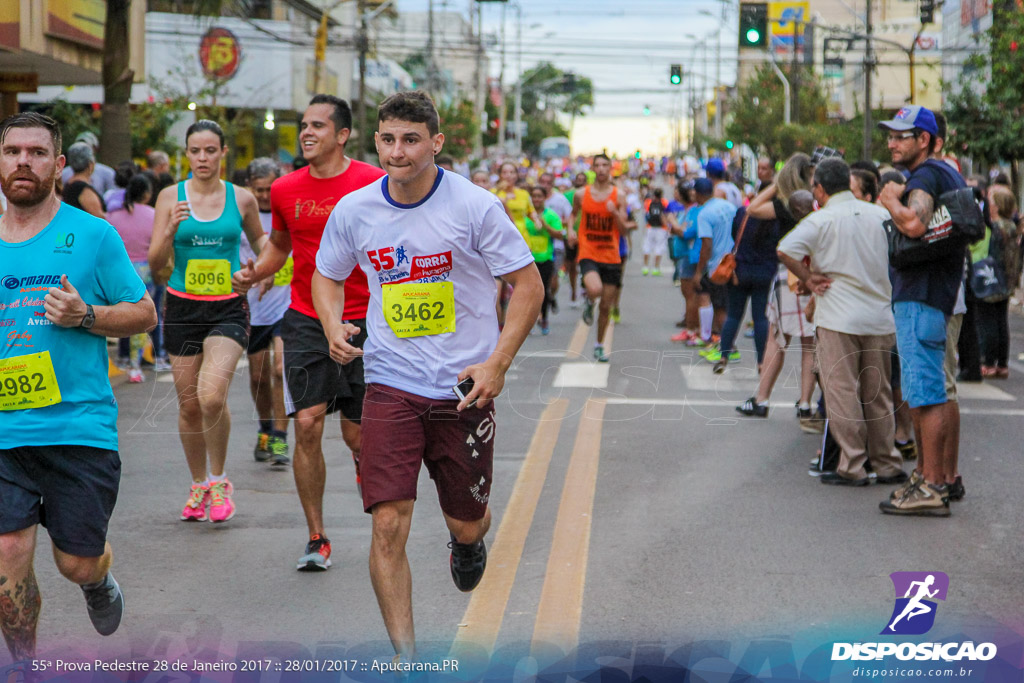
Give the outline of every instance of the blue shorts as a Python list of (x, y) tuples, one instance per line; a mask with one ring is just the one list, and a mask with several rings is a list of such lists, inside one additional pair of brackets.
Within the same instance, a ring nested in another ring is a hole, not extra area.
[(687, 255), (683, 258), (676, 262), (675, 277), (673, 278), (677, 280), (690, 279), (695, 275), (697, 263), (690, 263)]
[(944, 367), (946, 336), (946, 316), (939, 310), (919, 302), (894, 302), (893, 309), (896, 326), (898, 351), (900, 356), (901, 384), (903, 397), (911, 408), (943, 404), (947, 402)]

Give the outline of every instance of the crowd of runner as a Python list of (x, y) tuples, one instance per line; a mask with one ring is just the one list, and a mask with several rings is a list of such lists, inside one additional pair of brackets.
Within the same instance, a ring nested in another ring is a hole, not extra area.
[[(452, 578), (459, 590), (472, 591), (485, 571), (497, 397), (516, 352), (529, 334), (548, 335), (561, 301), (595, 331), (593, 362), (610, 363), (605, 347), (609, 326), (618, 321), (623, 270), (635, 243), (642, 253), (641, 275), (679, 287), (681, 316), (667, 342), (695, 347), (717, 375), (742, 359), (736, 345), (748, 306), (759, 381), (756, 393), (735, 409), (745, 416), (764, 419), (790, 343), (800, 345), (801, 379), (795, 414), (801, 430), (825, 435), (810, 472), (830, 485), (898, 484), (880, 506), (886, 514), (945, 516), (966, 491), (958, 466), (959, 419), (955, 382), (1008, 376), (1008, 302), (1022, 270), (1019, 210), (1004, 177), (967, 179), (941, 154), (946, 131), (941, 114), (909, 106), (884, 123), (892, 164), (847, 163), (840, 152), (824, 147), (780, 161), (761, 158), (749, 183), (727, 159), (615, 160), (606, 155), (532, 163), (506, 159), (472, 169), (443, 156), (443, 126), (429, 97), (411, 91), (388, 98), (378, 110), (378, 168), (345, 155), (353, 118), (345, 100), (317, 94), (303, 113), (299, 131), (302, 160), (292, 170), (258, 157), (229, 182), (220, 179), (227, 143), (218, 123), (199, 119), (184, 134), (189, 178), (174, 182), (164, 153), (151, 154), (145, 172), (129, 161), (112, 168), (96, 163), (96, 137), (86, 133), (64, 152), (57, 124), (40, 114), (17, 114), (0, 124), (0, 183), (7, 206), (0, 221), (0, 248), (7, 256), (0, 307), (13, 334), (0, 357), (0, 495), (0, 595), (18, 614), (0, 622), (9, 650), (17, 660), (33, 656), (40, 600), (32, 566), (36, 524), (47, 526), (60, 572), (84, 590), (89, 615), (100, 634), (116, 631), (124, 606), (105, 533), (119, 487), (116, 408), (107, 378), (107, 338), (120, 339), (114, 358), (133, 383), (145, 381), (144, 363), (173, 376), (188, 479), (182, 478), (181, 521), (226, 523), (239, 512), (226, 464), (231, 436), (250, 440), (255, 461), (292, 469), (308, 532), (295, 564), (299, 571), (326, 571), (333, 553), (322, 513), (326, 474), (322, 442), (329, 415), (336, 413), (366, 512), (372, 515), (371, 580), (398, 657), (415, 658), (410, 569), (405, 553), (420, 467), (430, 470), (447, 528)], [(229, 387), (244, 354), (258, 422), (254, 435), (231, 429)], [(927, 233), (947, 235), (945, 251), (898, 261), (892, 244)], [(978, 216), (953, 203), (967, 195)]]

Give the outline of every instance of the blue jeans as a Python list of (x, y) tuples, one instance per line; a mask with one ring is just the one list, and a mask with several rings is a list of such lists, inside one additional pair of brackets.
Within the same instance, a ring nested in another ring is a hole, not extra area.
[(754, 325), (754, 334), (757, 362), (761, 364), (763, 360), (768, 332), (768, 322), (766, 316), (766, 311), (771, 284), (770, 280), (766, 282), (745, 282), (741, 280), (738, 284), (730, 284), (727, 288), (727, 317), (723, 327), (721, 338), (721, 352), (724, 357), (734, 349), (734, 342), (749, 298), (751, 306), (751, 315)]

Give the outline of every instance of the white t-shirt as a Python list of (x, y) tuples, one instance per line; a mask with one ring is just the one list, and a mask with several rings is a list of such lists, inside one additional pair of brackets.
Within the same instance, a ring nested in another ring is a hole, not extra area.
[(725, 195), (725, 199), (738, 208), (743, 207), (743, 195), (739, 188), (735, 184), (730, 181), (725, 181), (718, 183), (715, 187), (716, 190), (721, 189)]
[[(260, 300), (259, 296), (260, 286), (253, 286), (248, 293), (248, 301), (250, 309), (250, 326), (262, 326), (273, 325), (282, 319), (290, 304), (290, 285), (272, 287)], [(240, 248), (240, 263), (243, 267), (250, 258), (255, 262), (256, 256), (244, 232), (241, 237)], [(264, 232), (269, 235), (272, 230), (272, 212), (259, 211), (259, 216)]]
[[(558, 215), (562, 222), (563, 226), (567, 225), (572, 213), (572, 206), (562, 192), (556, 190), (552, 192), (551, 196), (545, 200), (545, 207), (550, 209)], [(565, 251), (564, 241), (556, 238), (553, 242), (553, 247), (555, 251)]]
[[(394, 201), (387, 192), (388, 177), (342, 197), (328, 218), (316, 260), (317, 271), (335, 281), (345, 280), (358, 263), (367, 275), (370, 297), (367, 315), (368, 338), (364, 346), (365, 382), (379, 383), (432, 399), (453, 399), (457, 375), (469, 365), (484, 362), (494, 350), (499, 334), (494, 304), (496, 293), (494, 278), (533, 264), (533, 255), (496, 196), (461, 177), (438, 169), (437, 180), (428, 195), (416, 204), (406, 205)], [(454, 290), (455, 332), (399, 338), (385, 319), (383, 286), (400, 283), (430, 283), (451, 282)]]
[(822, 295), (816, 295), (815, 323), (817, 327), (854, 335), (882, 335), (895, 333), (895, 325), (891, 307), (892, 290), (888, 270), (888, 243), (882, 223), (890, 217), (884, 208), (857, 199), (847, 190), (831, 196), (824, 208), (809, 215), (780, 241), (778, 250), (797, 260), (810, 255), (812, 269), (833, 279), (830, 288)]

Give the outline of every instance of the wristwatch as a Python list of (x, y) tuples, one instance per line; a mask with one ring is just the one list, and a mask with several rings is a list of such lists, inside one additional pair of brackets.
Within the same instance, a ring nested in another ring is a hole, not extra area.
[(80, 327), (88, 330), (92, 328), (95, 323), (96, 319), (93, 307), (91, 304), (87, 304), (87, 310), (79, 326)]

